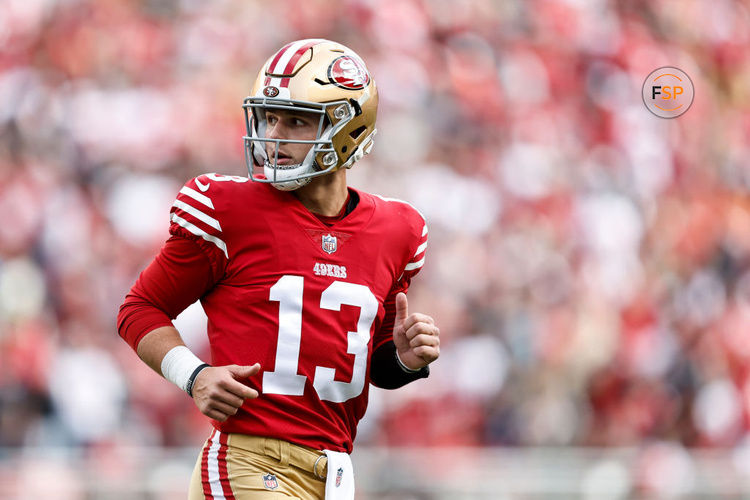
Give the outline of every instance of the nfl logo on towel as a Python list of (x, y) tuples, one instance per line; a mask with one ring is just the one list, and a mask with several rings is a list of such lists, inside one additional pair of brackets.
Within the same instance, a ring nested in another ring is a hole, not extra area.
[(336, 473), (335, 486), (338, 487), (341, 485), (343, 474), (343, 468), (339, 468)]
[(322, 236), (322, 249), (329, 254), (331, 254), (337, 250), (337, 238), (331, 234), (327, 234)]
[(278, 488), (278, 482), (276, 476), (273, 474), (265, 474), (262, 476), (264, 485), (267, 489), (273, 490), (277, 488)]

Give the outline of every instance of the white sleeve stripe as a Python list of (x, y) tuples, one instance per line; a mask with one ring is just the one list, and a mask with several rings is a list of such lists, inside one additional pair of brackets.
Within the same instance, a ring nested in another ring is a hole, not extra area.
[(428, 230), (427, 226), (426, 224), (423, 228), (422, 232), (422, 236), (423, 238), (426, 234), (427, 236)]
[(177, 199), (173, 204), (173, 206), (184, 211), (189, 214), (208, 225), (218, 230), (218, 231), (222, 231), (219, 221), (209, 216), (203, 212)]
[(173, 213), (171, 215), (171, 221), (181, 226), (193, 234), (201, 237), (205, 240), (215, 244), (218, 248), (222, 250), (228, 259), (228, 252), (227, 247), (224, 241), (220, 239), (208, 234), (204, 231)]
[[(405, 204), (409, 206), (417, 212), (423, 220), (427, 220), (426, 219), (423, 214), (410, 203), (406, 201), (400, 199), (394, 198), (384, 197), (378, 194), (373, 195), (377, 197), (384, 201), (389, 202), (396, 202)], [(423, 235), (426, 234), (426, 225), (423, 231)]]
[(183, 186), (179, 192), (194, 199), (195, 200), (212, 209), (214, 209), (213, 203), (212, 203), (211, 199), (204, 195), (187, 186)]
[(422, 267), (425, 261), (425, 260), (424, 256), (423, 258), (416, 262), (410, 263), (405, 266), (405, 271), (410, 271), (416, 269), (418, 269)]
[(414, 255), (414, 257), (415, 257), (421, 253), (427, 248), (428, 244), (428, 242), (426, 241), (420, 245), (417, 249)]

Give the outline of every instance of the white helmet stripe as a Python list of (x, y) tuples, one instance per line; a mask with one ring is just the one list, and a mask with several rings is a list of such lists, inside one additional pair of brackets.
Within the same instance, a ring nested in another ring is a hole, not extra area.
[(276, 64), (269, 68), (268, 73), (273, 74), (284, 74), (292, 69), (287, 67), (291, 60), (297, 55), (295, 62), (307, 49), (320, 42), (317, 40), (306, 39), (297, 41), (291, 44), (286, 50), (282, 49), (283, 53), (276, 63)]
[(276, 65), (276, 64), (281, 56), (289, 47), (295, 43), (296, 42), (290, 42), (283, 47), (278, 51), (276, 53), (273, 57), (266, 72), (270, 71), (271, 67)]

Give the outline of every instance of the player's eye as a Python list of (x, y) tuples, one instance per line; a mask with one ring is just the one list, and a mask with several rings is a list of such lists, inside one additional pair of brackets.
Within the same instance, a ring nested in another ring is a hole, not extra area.
[(273, 125), (278, 121), (278, 117), (274, 114), (266, 112), (266, 120), (269, 125)]
[(305, 127), (309, 126), (311, 122), (309, 118), (304, 116), (290, 116), (289, 122), (291, 126), (298, 127)]

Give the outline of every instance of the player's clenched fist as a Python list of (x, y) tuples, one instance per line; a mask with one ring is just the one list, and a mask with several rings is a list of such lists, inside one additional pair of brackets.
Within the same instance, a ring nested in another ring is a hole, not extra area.
[(253, 399), (258, 397), (258, 392), (244, 384), (243, 380), (255, 375), (260, 371), (260, 363), (249, 366), (232, 365), (213, 367), (208, 367), (200, 371), (194, 382), (192, 393), (196, 405), (203, 414), (215, 420), (222, 422), (231, 416), (235, 415), (246, 399)]
[(433, 318), (427, 315), (419, 313), (408, 314), (408, 301), (405, 293), (399, 293), (396, 297), (396, 313), (393, 334), (393, 338), (399, 358), (406, 367), (413, 370), (417, 370), (433, 362), (438, 358), (440, 353), (439, 344), (439, 329), (435, 326)]

